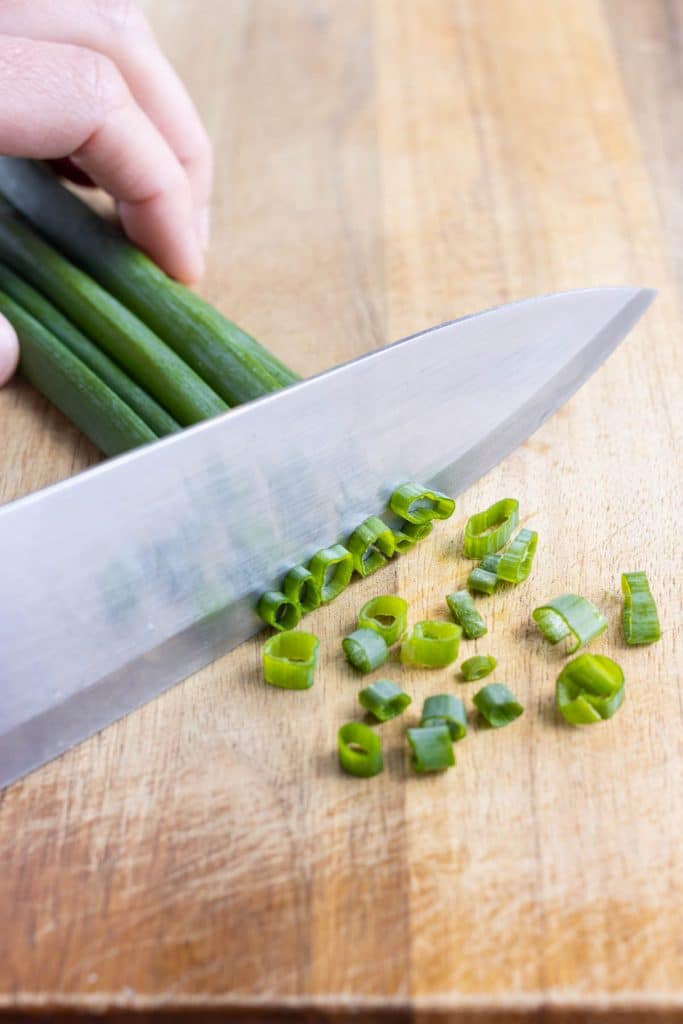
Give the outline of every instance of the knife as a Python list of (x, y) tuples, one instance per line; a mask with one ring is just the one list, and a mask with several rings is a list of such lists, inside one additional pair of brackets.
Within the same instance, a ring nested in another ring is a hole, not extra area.
[(652, 301), (654, 291), (615, 286), (563, 293), (503, 306), (430, 329), (99, 466), (0, 509), (0, 788), (54, 757), (233, 648), (263, 627), (253, 610), (257, 599), (292, 565), (345, 536), (368, 515), (381, 512), (394, 486), (412, 479), (457, 495), (523, 441), (586, 380), (622, 339)]

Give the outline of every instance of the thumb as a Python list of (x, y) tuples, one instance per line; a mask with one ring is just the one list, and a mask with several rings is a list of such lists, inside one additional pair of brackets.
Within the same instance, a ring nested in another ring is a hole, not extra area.
[(17, 338), (13, 327), (5, 318), (0, 315), (0, 387), (6, 383), (13, 374), (18, 362), (19, 354), (19, 347)]

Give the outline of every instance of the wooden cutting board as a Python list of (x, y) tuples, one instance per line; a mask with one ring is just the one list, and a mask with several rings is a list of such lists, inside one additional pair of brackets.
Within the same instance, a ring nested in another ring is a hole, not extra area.
[[(472, 1021), (683, 1021), (683, 666), (677, 630), (681, 614), (681, 286), (683, 282), (681, 3), (654, 0), (419, 0), (230, 0), (153, 0), (147, 10), (168, 52), (187, 81), (215, 140), (217, 168), (210, 267), (201, 291), (304, 373), (311, 373), (442, 320), (524, 296), (587, 285), (639, 283), (660, 289), (656, 305), (604, 368), (524, 446), (459, 499), (455, 517), (415, 551), (310, 618), (323, 652), (315, 689), (301, 694), (273, 691), (260, 681), (260, 641), (252, 642), (0, 795), (0, 1005), (7, 1019), (35, 1013), (106, 1012), (109, 1020), (200, 1019), (203, 1010), (229, 1019), (398, 1019)], [(427, 694), (447, 690), (472, 698), (453, 671), (404, 673), (395, 662), (381, 673), (401, 681), (414, 696), (414, 710), (383, 728), (387, 771), (367, 783), (341, 776), (334, 757), (336, 728), (356, 716), (358, 682), (343, 665), (339, 644), (361, 604), (375, 593), (398, 592), (410, 600), (412, 620), (445, 614), (443, 597), (466, 579), (460, 536), (466, 516), (505, 495), (520, 497), (524, 521), (541, 533), (535, 571), (528, 584), (485, 601), (489, 635), (466, 650), (494, 653), (504, 680), (526, 705), (523, 719), (501, 732), (471, 731), (457, 748), (458, 766), (443, 777), (418, 778), (409, 767), (403, 733)], [(594, 599), (610, 618), (610, 632), (592, 646), (622, 663), (629, 683), (626, 704), (611, 723), (580, 731), (565, 727), (553, 711), (553, 685), (563, 657), (543, 644), (528, 617), (533, 606), (568, 589)], [(0, 499), (6, 501), (88, 467), (97, 453), (19, 380), (0, 395)], [(653, 648), (626, 649), (620, 635), (620, 572), (647, 569), (660, 609), (664, 635)]]

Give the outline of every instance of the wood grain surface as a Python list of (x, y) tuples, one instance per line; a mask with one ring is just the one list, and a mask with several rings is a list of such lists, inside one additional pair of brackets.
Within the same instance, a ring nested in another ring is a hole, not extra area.
[[(108, 1013), (108, 1020), (281, 1019), (434, 1020), (683, 1021), (683, 666), (680, 643), (681, 353), (682, 150), (681, 3), (674, 0), (337, 0), (151, 0), (145, 5), (165, 47), (188, 83), (216, 143), (217, 169), (210, 268), (201, 291), (299, 369), (311, 373), (442, 320), (524, 296), (586, 285), (637, 283), (659, 288), (657, 303), (604, 368), (528, 442), (459, 500), (455, 517), (422, 546), (309, 618), (323, 648), (316, 686), (308, 693), (276, 692), (262, 684), (257, 639), (0, 795), (0, 1008), (6, 1017)], [(399, 592), (410, 601), (412, 619), (445, 615), (444, 596), (465, 580), (460, 538), (465, 517), (504, 494), (520, 497), (524, 521), (541, 533), (536, 568), (528, 584), (485, 601), (489, 635), (466, 649), (497, 655), (498, 673), (527, 706), (523, 718), (500, 733), (471, 728), (448, 775), (418, 779), (409, 768), (403, 733), (427, 694), (448, 689), (470, 699), (475, 687), (458, 685), (455, 672), (382, 672), (404, 683), (415, 699), (405, 719), (382, 726), (388, 765), (383, 775), (366, 783), (341, 776), (335, 761), (335, 730), (357, 714), (357, 682), (343, 664), (339, 644), (361, 603), (376, 593)], [(563, 726), (553, 711), (553, 685), (563, 657), (543, 644), (528, 617), (534, 605), (565, 590), (581, 592), (606, 610), (611, 628), (591, 649), (616, 657), (627, 674), (628, 700), (614, 721), (583, 731)], [(98, 456), (82, 437), (18, 380), (0, 394), (0, 501), (8, 500), (88, 467)], [(620, 636), (619, 574), (647, 569), (660, 609), (664, 635), (654, 648), (626, 649)]]

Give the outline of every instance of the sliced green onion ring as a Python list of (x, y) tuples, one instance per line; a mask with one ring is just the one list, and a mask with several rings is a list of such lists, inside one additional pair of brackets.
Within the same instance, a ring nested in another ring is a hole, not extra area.
[(424, 702), (420, 727), (428, 727), (442, 725), (446, 725), (449, 730), (450, 736), (453, 741), (458, 741), (464, 738), (467, 732), (467, 719), (466, 712), (463, 702), (458, 698), (449, 694), (439, 694), (428, 697)]
[(352, 555), (354, 568), (361, 576), (366, 577), (377, 571), (396, 551), (396, 546), (393, 532), (378, 516), (371, 516), (355, 529), (347, 541), (347, 546)]
[(342, 726), (338, 732), (338, 752), (340, 764), (344, 771), (351, 775), (358, 777), (371, 777), (380, 773), (384, 767), (381, 741), (379, 736), (368, 726), (362, 723), (351, 722)]
[(567, 653), (571, 654), (603, 633), (607, 628), (607, 621), (598, 609), (588, 600), (580, 596), (572, 594), (564, 594), (533, 610), (532, 616), (545, 638), (554, 645), (572, 634), (574, 641), (567, 649)]
[(573, 725), (593, 724), (612, 717), (623, 703), (625, 688), (623, 672), (618, 664), (606, 656), (583, 653), (566, 664), (558, 676), (556, 684), (556, 706), (566, 721)]
[(497, 661), (493, 656), (487, 655), (475, 655), (464, 661), (461, 666), (461, 673), (465, 682), (469, 682), (478, 680), (490, 674), (497, 667)]
[(359, 702), (364, 709), (370, 713), (380, 722), (384, 722), (394, 718), (401, 714), (411, 704), (411, 697), (390, 680), (378, 680), (359, 692), (358, 696)]
[(478, 558), (499, 551), (507, 542), (519, 520), (519, 501), (507, 498), (494, 503), (488, 508), (470, 517), (465, 525), (464, 544), (465, 555), (470, 558)]
[(499, 581), (498, 576), (498, 567), (501, 557), (500, 555), (494, 554), (486, 556), (478, 566), (470, 572), (467, 582), (468, 589), (481, 592), (490, 595), (496, 590)]
[(439, 724), (426, 727), (412, 728), (407, 729), (407, 737), (412, 755), (412, 763), (415, 770), (420, 773), (444, 770), (454, 765), (455, 761), (450, 731), (447, 725)]
[(285, 689), (301, 690), (310, 688), (313, 684), (319, 646), (316, 635), (304, 632), (283, 632), (270, 637), (265, 643), (262, 650), (264, 678), (267, 683)]
[(402, 664), (434, 668), (438, 668), (448, 666), (457, 658), (462, 630), (457, 624), (443, 621), (426, 620), (415, 624), (412, 631), (401, 646), (400, 656)]
[(428, 522), (423, 524), (419, 524), (404, 522), (398, 530), (394, 531), (394, 538), (396, 553), (401, 554), (409, 550), (418, 542), (426, 538), (433, 531), (433, 522)]
[(653, 643), (660, 639), (661, 632), (657, 608), (649, 586), (648, 580), (645, 572), (622, 573), (621, 584), (624, 597), (623, 616), (622, 620), (625, 641), (629, 645), (641, 645)]
[(512, 693), (505, 685), (497, 683), (490, 683), (481, 688), (472, 699), (480, 714), (489, 725), (494, 728), (500, 728), (509, 724), (523, 714), (524, 709)]
[(352, 667), (365, 674), (374, 670), (386, 662), (388, 657), (388, 647), (382, 636), (373, 629), (360, 628), (342, 640), (342, 646), (346, 659)]
[(389, 500), (389, 507), (396, 515), (410, 523), (420, 525), (428, 523), (435, 519), (443, 520), (448, 518), (453, 514), (455, 507), (455, 501), (443, 493), (425, 488), (416, 483), (408, 482), (395, 489)]
[(446, 601), (455, 622), (460, 625), (466, 638), (476, 639), (484, 635), (488, 632), (486, 625), (475, 605), (471, 594), (466, 590), (462, 590), (447, 596)]
[(514, 584), (518, 584), (525, 581), (530, 574), (538, 540), (538, 533), (523, 528), (508, 546), (502, 554), (498, 565), (497, 574), (499, 579)]
[(408, 603), (402, 598), (394, 595), (380, 595), (367, 602), (361, 608), (358, 617), (358, 627), (364, 629), (373, 629), (382, 636), (388, 647), (401, 639), (407, 628)]
[(298, 565), (289, 570), (284, 579), (282, 585), (282, 591), (288, 599), (298, 605), (304, 614), (317, 609), (321, 603), (321, 590), (318, 582), (309, 569), (302, 565)]
[(351, 579), (353, 571), (353, 558), (350, 552), (341, 544), (337, 544), (315, 553), (309, 562), (309, 570), (321, 592), (321, 602), (324, 606), (338, 596), (348, 585)]
[(301, 616), (301, 610), (298, 604), (281, 592), (277, 591), (267, 591), (261, 597), (258, 603), (257, 610), (260, 617), (266, 623), (279, 631), (291, 630), (299, 623)]

